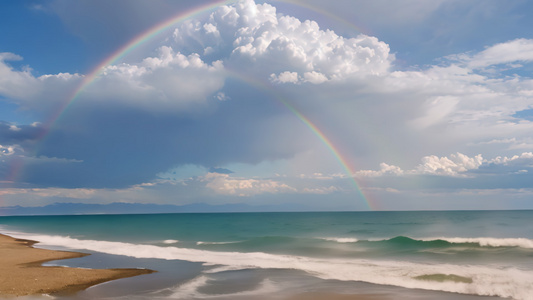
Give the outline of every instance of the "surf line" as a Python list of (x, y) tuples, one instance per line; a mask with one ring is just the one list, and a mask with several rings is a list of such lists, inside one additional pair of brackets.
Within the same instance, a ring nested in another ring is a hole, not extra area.
[[(72, 94), (63, 104), (57, 112), (45, 123), (43, 132), (39, 138), (41, 142), (47, 137), (53, 126), (65, 112), (68, 108), (81, 94), (89, 85), (93, 83), (104, 70), (108, 66), (116, 62), (141, 45), (165, 30), (176, 24), (226, 4), (235, 3), (235, 0), (218, 0), (202, 6), (196, 7), (187, 11), (183, 12), (146, 30), (121, 47), (100, 63), (88, 74), (87, 73)], [(362, 196), (370, 209), (378, 209), (375, 204), (367, 199), (354, 177), (354, 171), (347, 162), (334, 145), (318, 127), (301, 113), (282, 97), (273, 93), (273, 89), (271, 89), (265, 84), (258, 81), (254, 83), (262, 89), (270, 92), (273, 96), (277, 100), (288, 109), (306, 125), (327, 147), (332, 153), (350, 178), (359, 194)], [(18, 164), (15, 169), (11, 173), (11, 178), (16, 178), (22, 170), (22, 164)], [(308, 8), (309, 5), (304, 5), (300, 3), (286, 0), (280, 0), (297, 5)], [(245, 76), (233, 75), (252, 84)], [(320, 13), (321, 11), (313, 9), (315, 11)]]
[(356, 170), (341, 153), (341, 152), (320, 128), (301, 112), (292, 105), (290, 103), (288, 99), (280, 94), (270, 82), (267, 83), (263, 81), (254, 78), (250, 76), (242, 75), (233, 70), (226, 68), (225, 70), (228, 76), (244, 82), (252, 86), (269, 94), (284, 107), (286, 108), (302, 122), (306, 127), (310, 129), (315, 136), (319, 138), (319, 139), (333, 155), (354, 187), (357, 193), (364, 201), (367, 206), (370, 210), (381, 210), (381, 208), (378, 204), (376, 199), (374, 199), (368, 194), (363, 192), (359, 182), (355, 178)]

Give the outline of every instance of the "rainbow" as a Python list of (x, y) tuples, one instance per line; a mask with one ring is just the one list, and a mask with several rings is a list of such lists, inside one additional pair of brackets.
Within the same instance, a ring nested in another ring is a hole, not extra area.
[(283, 98), (278, 98), (278, 100), (303, 122), (307, 127), (311, 129), (314, 134), (318, 137), (334, 156), (338, 162), (342, 167), (358, 193), (365, 201), (368, 207), (372, 210), (380, 210), (380, 209), (375, 200), (371, 199), (368, 195), (363, 192), (359, 184), (354, 177), (356, 172), (354, 169), (340, 153), (341, 153), (320, 129), (306, 117), (303, 115), (287, 102)]
[(290, 111), (294, 115), (308, 128), (313, 132), (332, 154), (343, 169), (349, 179), (360, 197), (365, 201), (369, 209), (374, 210), (382, 210), (377, 201), (377, 200), (364, 193), (359, 184), (355, 178), (356, 171), (341, 153), (341, 152), (320, 128), (307, 117), (298, 110), (284, 97), (278, 93), (270, 83), (258, 80), (248, 75), (243, 75), (233, 70), (226, 69), (227, 73), (232, 77), (242, 81), (268, 93), (277, 101)]
[[(109, 57), (98, 64), (89, 74), (85, 75), (79, 85), (63, 104), (56, 114), (52, 115), (44, 125), (45, 129), (40, 139), (44, 140), (60, 117), (88, 86), (94, 82), (106, 67), (118, 61), (140, 45), (146, 42), (170, 27), (178, 23), (201, 14), (212, 10), (222, 5), (234, 2), (236, 0), (217, 0), (205, 5), (193, 8), (187, 11), (181, 12), (177, 15), (146, 30), (126, 44), (115, 51)], [(240, 79), (259, 87), (264, 90), (270, 92), (274, 97), (278, 101), (299, 119), (315, 134), (334, 156), (346, 173), (352, 182), (360, 196), (364, 199), (370, 209), (375, 210), (379, 209), (375, 201), (370, 201), (368, 197), (363, 193), (358, 183), (354, 177), (355, 171), (330, 140), (315, 124), (287, 102), (283, 97), (272, 93), (272, 88), (265, 84), (250, 79), (245, 76), (235, 75)], [(344, 23), (348, 23), (346, 20), (337, 17), (328, 12), (314, 8), (313, 6), (290, 0), (280, 0), (282, 1), (304, 7), (338, 20)], [(14, 179), (21, 170), (21, 165), (17, 164), (16, 169), (18, 170), (13, 171), (10, 179)], [(352, 27), (362, 32), (359, 28), (349, 22)]]
[(196, 7), (186, 11), (182, 11), (177, 15), (146, 30), (118, 49), (114, 52), (106, 59), (99, 63), (89, 74), (85, 75), (83, 79), (74, 92), (60, 108), (57, 113), (52, 116), (45, 124), (46, 129), (43, 135), (43, 137), (47, 135), (53, 125), (63, 113), (80, 95), (91, 83), (93, 83), (106, 67), (116, 62), (122, 58), (142, 44), (146, 42), (170, 27), (176, 24), (188, 19), (212, 10), (224, 4), (235, 2), (235, 0), (217, 0), (205, 5)]
[(281, 98), (278, 98), (278, 100), (303, 122), (322, 142), (329, 150), (331, 152), (342, 167), (358, 193), (365, 201), (371, 210), (379, 210), (377, 203), (375, 201), (371, 200), (369, 196), (364, 193), (356, 180), (354, 176), (356, 172), (354, 169), (340, 153), (341, 153), (320, 129), (306, 117), (303, 115), (287, 102)]
[[(120, 60), (139, 46), (176, 24), (204, 13), (213, 10), (222, 5), (231, 3), (237, 0), (215, 0), (208, 4), (196, 7), (186, 11), (183, 11), (167, 20), (160, 23), (146, 30), (118, 49), (92, 69), (90, 73), (84, 76), (81, 82), (71, 96), (67, 97), (68, 100), (58, 109), (57, 113), (51, 116), (44, 126), (46, 129), (40, 138), (44, 138), (51, 129), (53, 125), (63, 113), (80, 95), (89, 85), (93, 83), (106, 67)], [(321, 14), (327, 17), (338, 21), (362, 33), (367, 31), (358, 26), (323, 9), (319, 9), (314, 6), (301, 1), (289, 0), (276, 0), (274, 1), (284, 2), (299, 6)]]

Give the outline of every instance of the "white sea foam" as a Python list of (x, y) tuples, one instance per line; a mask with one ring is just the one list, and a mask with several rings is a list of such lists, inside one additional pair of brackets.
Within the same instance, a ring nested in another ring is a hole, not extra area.
[(198, 245), (215, 245), (230, 244), (239, 243), (239, 241), (235, 241), (219, 242), (211, 242), (199, 241), (195, 243)]
[(179, 242), (178, 240), (168, 239), (169, 240), (164, 240), (163, 243), (166, 244), (175, 244)]
[[(533, 239), (521, 238), (504, 238), (482, 237), (469, 238), (459, 237), (429, 237), (425, 238), (411, 238), (414, 240), (423, 241), (425, 242), (441, 240), (454, 244), (458, 244), (467, 243), (477, 244), (483, 247), (518, 247), (528, 249), (533, 249)], [(389, 238), (376, 238), (374, 239), (370, 239), (367, 241), (375, 242), (386, 241), (391, 239)]]
[(478, 244), (485, 247), (517, 247), (529, 249), (533, 249), (533, 240), (524, 238), (502, 238), (480, 237), (476, 238), (448, 237), (437, 237), (435, 238), (423, 238), (417, 240), (425, 241), (442, 240), (446, 241), (450, 243), (471, 243)]
[(218, 266), (213, 268), (214, 269), (205, 270), (204, 273), (216, 273), (230, 271), (237, 271), (242, 270), (249, 269), (249, 268), (237, 266), (220, 266), (216, 265)]
[[(506, 297), (523, 300), (532, 299), (533, 291), (533, 271), (527, 271), (510, 268), (505, 268), (441, 264), (429, 264), (393, 261), (379, 261), (355, 259), (331, 259), (261, 253), (218, 252), (194, 249), (179, 248), (172, 246), (163, 247), (159, 246), (106, 241), (82, 240), (61, 236), (33, 235), (25, 234), (24, 238), (41, 241), (41, 245), (61, 246), (73, 249), (82, 249), (111, 254), (128, 256), (140, 258), (151, 258), (172, 260), (176, 259), (218, 265), (225, 265), (244, 268), (259, 268), (292, 269), (301, 270), (320, 278), (350, 281), (359, 281), (403, 287), (481, 295)], [(432, 274), (451, 274), (472, 279), (472, 283), (454, 282), (447, 281), (442, 282), (418, 280), (414, 277)], [(198, 279), (197, 285), (201, 284), (203, 279)], [(191, 283), (190, 291), (195, 286)]]
[(200, 288), (207, 285), (209, 283), (209, 279), (206, 275), (202, 275), (195, 278), (190, 281), (183, 284), (177, 286), (172, 289), (174, 293), (168, 297), (174, 299), (198, 299), (198, 298), (202, 299), (217, 298), (221, 297), (225, 299), (229, 297), (234, 299), (239, 297), (254, 296), (270, 294), (278, 290), (278, 289), (274, 283), (267, 279), (263, 280), (258, 287), (252, 290), (232, 293), (226, 294), (206, 294), (199, 291)]
[(325, 237), (321, 238), (318, 238), (324, 240), (337, 242), (340, 243), (353, 243), (358, 242), (358, 239), (354, 238), (350, 238), (332, 237)]
[(202, 275), (195, 278), (189, 281), (175, 287), (171, 289), (173, 293), (169, 298), (179, 299), (183, 299), (196, 298), (198, 295), (198, 289), (201, 287), (206, 285), (209, 280), (207, 276)]

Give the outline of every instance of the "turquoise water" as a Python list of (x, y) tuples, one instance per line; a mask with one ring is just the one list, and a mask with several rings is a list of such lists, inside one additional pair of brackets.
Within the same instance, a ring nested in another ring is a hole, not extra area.
[(312, 291), (331, 291), (345, 293), (380, 294), (391, 299), (480, 299), (473, 296), (492, 296), (517, 299), (533, 299), (533, 211), (451, 211), (447, 212), (364, 212), (188, 214), (1, 217), (0, 232), (16, 236), (40, 241), (39, 247), (58, 249), (71, 249), (94, 254), (88, 257), (49, 263), (63, 265), (94, 268), (121, 267), (153, 268), (157, 273), (100, 285), (78, 294), (75, 298), (198, 299), (282, 299), (289, 295)]

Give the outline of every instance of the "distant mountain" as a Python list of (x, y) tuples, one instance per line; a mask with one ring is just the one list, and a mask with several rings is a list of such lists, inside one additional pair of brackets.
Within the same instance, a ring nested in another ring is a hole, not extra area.
[(46, 206), (36, 207), (24, 207), (20, 206), (0, 207), (0, 216), (40, 215), (65, 215), (88, 214), (143, 214), (166, 213), (192, 213), (215, 212), (254, 212), (277, 211), (302, 211), (301, 205), (281, 206), (252, 206), (245, 204), (237, 204), (211, 205), (203, 203), (199, 203), (180, 206), (174, 205), (145, 204), (135, 203), (88, 204), (78, 203), (55, 203)]

